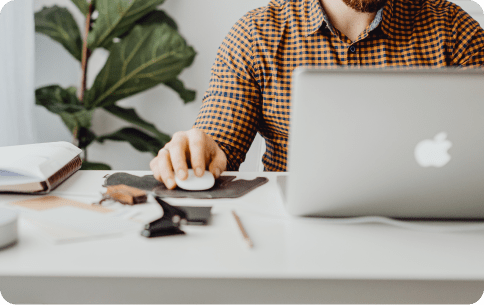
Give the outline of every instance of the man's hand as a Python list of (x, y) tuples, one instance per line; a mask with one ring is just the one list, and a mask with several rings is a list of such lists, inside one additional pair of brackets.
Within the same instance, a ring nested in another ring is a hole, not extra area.
[(163, 182), (168, 189), (173, 189), (177, 186), (174, 178), (176, 174), (179, 179), (186, 180), (188, 176), (187, 171), (189, 167), (193, 168), (196, 176), (202, 177), (207, 168), (214, 176), (217, 179), (220, 175), (226, 169), (227, 161), (225, 154), (219, 147), (217, 143), (209, 136), (200, 130), (194, 128), (188, 131), (181, 131), (174, 134), (171, 141), (164, 146), (150, 163), (150, 167), (153, 172), (154, 176), (158, 181)]

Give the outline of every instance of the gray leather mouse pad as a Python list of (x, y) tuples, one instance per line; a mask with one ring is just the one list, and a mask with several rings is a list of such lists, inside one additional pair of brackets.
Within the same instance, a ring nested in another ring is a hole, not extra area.
[(122, 172), (120, 173), (115, 173), (105, 178), (104, 187), (108, 186), (122, 184), (153, 192), (158, 196), (162, 197), (179, 198), (211, 199), (224, 198), (237, 198), (246, 194), (256, 188), (268, 182), (268, 178), (264, 177), (258, 177), (252, 180), (239, 179), (234, 181), (237, 176), (221, 176), (215, 181), (215, 185), (211, 189), (202, 191), (188, 191), (181, 189), (178, 187), (173, 190), (167, 189), (163, 183), (155, 179), (152, 174), (141, 177)]

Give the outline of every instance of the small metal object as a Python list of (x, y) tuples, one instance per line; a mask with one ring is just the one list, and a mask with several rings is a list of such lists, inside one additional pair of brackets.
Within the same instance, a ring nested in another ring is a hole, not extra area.
[(107, 192), (102, 194), (102, 199), (98, 202), (92, 204), (97, 204), (101, 205), (103, 201), (109, 200), (113, 200), (121, 203), (127, 205), (133, 205), (147, 202), (147, 196), (145, 191), (132, 187), (125, 185), (119, 184), (121, 185), (107, 186)]
[(156, 201), (159, 203), (163, 210), (163, 215), (161, 218), (151, 222), (151, 223), (145, 225), (145, 229), (141, 233), (142, 236), (148, 237), (152, 237), (167, 236), (171, 235), (186, 234), (180, 228), (181, 223), (186, 223), (187, 215), (184, 211), (171, 205), (164, 201), (159, 197), (155, 196)]

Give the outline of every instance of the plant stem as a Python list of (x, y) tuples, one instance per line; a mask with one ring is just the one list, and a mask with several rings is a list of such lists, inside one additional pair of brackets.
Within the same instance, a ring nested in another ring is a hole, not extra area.
[(78, 138), (77, 140), (78, 134), (78, 127), (76, 126), (73, 131), (73, 137), (72, 144), (78, 146)]
[(87, 147), (86, 147), (84, 148), (83, 149), (83, 154), (84, 156), (83, 161), (87, 161)]
[(91, 51), (88, 49), (87, 44), (87, 39), (89, 32), (91, 24), (91, 18), (93, 10), (93, 5), (92, 0), (89, 4), (89, 10), (86, 17), (85, 30), (83, 39), (82, 60), (82, 75), (81, 86), (79, 95), (79, 99), (81, 103), (82, 104), (84, 100), (84, 95), (86, 88), (87, 70), (87, 66), (88, 60), (90, 56)]
[[(83, 36), (82, 55), (82, 63), (81, 61), (82, 73), (81, 86), (79, 92), (79, 100), (81, 104), (83, 104), (86, 87), (87, 79), (87, 66), (88, 62), (91, 52), (87, 46), (87, 40), (91, 25), (91, 18), (93, 10), (93, 4), (92, 0), (89, 4), (89, 9), (86, 17), (84, 37)], [(79, 142), (78, 139), (78, 128), (77, 125), (73, 132), (73, 144), (77, 146)], [(84, 148), (84, 152), (85, 160), (87, 159), (87, 148)]]

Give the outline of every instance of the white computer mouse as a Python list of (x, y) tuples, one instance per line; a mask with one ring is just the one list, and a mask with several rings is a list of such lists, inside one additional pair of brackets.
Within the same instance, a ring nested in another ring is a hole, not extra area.
[(175, 176), (175, 181), (177, 186), (185, 190), (194, 191), (206, 190), (212, 188), (215, 183), (215, 179), (213, 175), (210, 171), (205, 170), (203, 177), (197, 177), (192, 169), (188, 169), (188, 178), (185, 180), (181, 180)]

